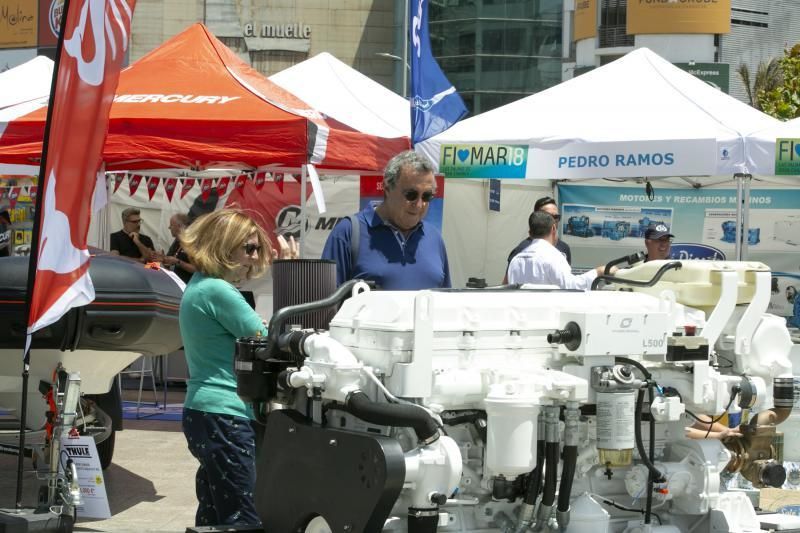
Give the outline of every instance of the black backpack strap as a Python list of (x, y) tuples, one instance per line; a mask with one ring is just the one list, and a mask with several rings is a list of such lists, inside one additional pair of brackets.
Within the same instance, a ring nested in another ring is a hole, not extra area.
[(349, 215), (348, 218), (351, 224), (351, 235), (350, 239), (351, 257), (351, 268), (354, 269), (359, 255), (360, 239), (360, 224), (356, 215)]

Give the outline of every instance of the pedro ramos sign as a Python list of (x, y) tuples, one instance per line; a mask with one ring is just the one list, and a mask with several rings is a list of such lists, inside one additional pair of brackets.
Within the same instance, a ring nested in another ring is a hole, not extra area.
[(524, 179), (526, 174), (528, 151), (527, 145), (469, 144), (460, 145), (446, 144), (441, 146), (439, 165), (439, 172), (449, 178), (501, 178)]

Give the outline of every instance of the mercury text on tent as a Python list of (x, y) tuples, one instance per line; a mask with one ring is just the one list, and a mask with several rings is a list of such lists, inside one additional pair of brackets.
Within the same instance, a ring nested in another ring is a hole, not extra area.
[(114, 102), (125, 103), (169, 103), (192, 104), (216, 104), (223, 105), (241, 98), (237, 96), (199, 95), (167, 94), (124, 94), (114, 96)]

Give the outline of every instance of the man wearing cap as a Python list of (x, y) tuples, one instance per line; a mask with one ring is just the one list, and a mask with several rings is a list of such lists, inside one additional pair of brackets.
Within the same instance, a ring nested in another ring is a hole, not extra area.
[(645, 232), (645, 245), (647, 252), (645, 261), (669, 259), (671, 246), (674, 235), (670, 233), (666, 225), (662, 224), (650, 225)]

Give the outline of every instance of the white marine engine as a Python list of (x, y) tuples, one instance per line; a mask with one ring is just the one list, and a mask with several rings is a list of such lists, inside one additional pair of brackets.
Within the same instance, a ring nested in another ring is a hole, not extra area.
[[(785, 475), (780, 456), (781, 435), (776, 426), (790, 414), (793, 398), (792, 368), (788, 358), (791, 342), (783, 319), (766, 314), (772, 273), (761, 263), (687, 261), (676, 264), (661, 261), (621, 270), (609, 290), (578, 292), (535, 287), (404, 292), (371, 291), (362, 283), (348, 283), (327, 301), (280, 310), (272, 319), (269, 337), (238, 340), (236, 365), (240, 396), (252, 402), (266, 429), (258, 459), (256, 504), (267, 532), (306, 531), (512, 532), (537, 531), (594, 532), (762, 531), (747, 491), (726, 490), (722, 476), (738, 474), (757, 487), (782, 485)], [(326, 332), (298, 329), (282, 332), (296, 313), (337, 301), (350, 292)], [(712, 440), (710, 422), (723, 423), (723, 416), (741, 420), (741, 435)], [(689, 438), (686, 428), (696, 424), (700, 438)]]

